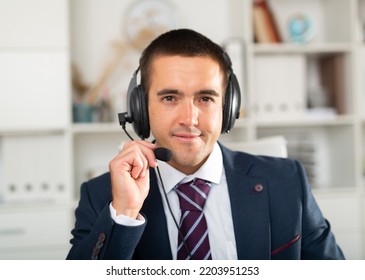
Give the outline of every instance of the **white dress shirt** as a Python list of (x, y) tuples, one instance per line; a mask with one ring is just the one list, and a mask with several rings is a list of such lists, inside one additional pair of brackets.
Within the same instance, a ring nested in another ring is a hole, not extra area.
[[(213, 259), (229, 260), (230, 259), (237, 259), (237, 252), (232, 219), (231, 208), (225, 172), (223, 166), (223, 159), (221, 150), (218, 144), (216, 143), (210, 156), (201, 168), (195, 173), (188, 176), (172, 167), (165, 162), (159, 161), (158, 164), (163, 183), (158, 180), (166, 217), (171, 248), (173, 258), (176, 259), (177, 250), (178, 230), (172, 216), (173, 215), (178, 225), (179, 224), (181, 212), (178, 197), (174, 189), (177, 184), (187, 182), (196, 178), (200, 178), (212, 182), (212, 186), (205, 204), (204, 212), (207, 222), (210, 245)], [(111, 217), (118, 223), (131, 226), (143, 224), (145, 221), (140, 217), (136, 220), (125, 217), (121, 215), (116, 216), (116, 213), (110, 203)], [(163, 189), (164, 186), (167, 196), (172, 211), (172, 215), (168, 208)], [(157, 178), (159, 177), (156, 169)]]

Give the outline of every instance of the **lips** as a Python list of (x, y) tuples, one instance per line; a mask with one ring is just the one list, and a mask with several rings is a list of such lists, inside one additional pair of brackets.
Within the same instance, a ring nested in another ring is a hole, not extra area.
[(196, 139), (200, 138), (201, 134), (201, 132), (196, 129), (193, 131), (176, 131), (172, 133), (173, 137), (175, 137), (179, 139), (179, 140), (186, 141), (192, 141)]
[(200, 135), (192, 134), (175, 134), (173, 135), (175, 139), (182, 143), (192, 143), (199, 139), (200, 139)]
[(200, 137), (200, 134), (190, 134), (182, 133), (178, 133), (173, 135), (176, 137), (185, 138), (193, 138)]

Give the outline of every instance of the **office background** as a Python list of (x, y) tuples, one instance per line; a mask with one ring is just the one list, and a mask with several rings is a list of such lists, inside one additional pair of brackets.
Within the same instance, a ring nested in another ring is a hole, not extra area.
[(81, 182), (106, 171), (109, 162), (116, 154), (126, 138), (117, 121), (117, 112), (124, 112), (127, 87), (132, 74), (137, 67), (141, 50), (155, 36), (166, 29), (180, 27), (192, 28), (206, 35), (226, 48), (233, 60), (234, 70), (240, 81), (243, 97), (241, 116), (230, 134), (222, 136), (221, 142), (250, 142), (275, 135), (283, 135), (287, 142), (288, 157), (298, 159), (304, 164), (315, 195), (325, 215), (330, 221), (337, 239), (349, 259), (365, 259), (365, 114), (363, 107), (365, 100), (365, 48), (364, 44), (365, 0), (267, 0), (266, 4), (252, 0), (46, 0), (0, 0), (0, 259), (64, 259), (69, 249), (70, 231), (74, 222), (73, 212), (77, 204)]

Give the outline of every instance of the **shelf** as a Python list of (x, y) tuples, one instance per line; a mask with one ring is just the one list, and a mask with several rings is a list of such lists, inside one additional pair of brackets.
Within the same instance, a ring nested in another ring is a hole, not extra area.
[(47, 209), (48, 211), (51, 210), (59, 210), (68, 209), (66, 208), (73, 210), (75, 205), (74, 203), (70, 202), (65, 203), (53, 202), (55, 201), (49, 202), (42, 201), (38, 202), (34, 201), (35, 202), (25, 202), (21, 203), (15, 202), (0, 203), (0, 213), (4, 213), (25, 212), (23, 211), (30, 212), (38, 212), (36, 211)]
[(88, 123), (72, 124), (71, 129), (71, 130), (74, 134), (78, 134), (99, 133), (124, 133), (121, 127), (118, 123), (114, 122), (116, 123)]
[(321, 117), (307, 116), (303, 116), (303, 118), (291, 118), (280, 120), (257, 120), (256, 123), (258, 127), (300, 127), (311, 126), (315, 127), (328, 126), (335, 126), (352, 125), (354, 121), (354, 117), (350, 115), (346, 115), (342, 116), (335, 116)]
[[(97, 133), (95, 134), (102, 133), (120, 133), (124, 135), (124, 132), (122, 128), (119, 124), (115, 123), (83, 123), (81, 124), (72, 124), (71, 129), (72, 133), (75, 134), (90, 134)], [(237, 119), (235, 123), (234, 128), (246, 128), (251, 125), (253, 124), (252, 120), (247, 118), (239, 118), (241, 119)], [(134, 133), (133, 129), (131, 125), (127, 124), (127, 129), (129, 133), (134, 134)]]
[(257, 54), (316, 54), (339, 53), (344, 53), (351, 52), (353, 48), (351, 43), (317, 43), (313, 44), (297, 45), (289, 43), (281, 43), (279, 44), (254, 44), (252, 47), (254, 53)]
[(0, 129), (0, 137), (5, 136), (20, 136), (39, 135), (58, 135), (63, 134), (68, 130), (65, 128), (50, 127), (40, 128), (32, 128), (26, 127), (28, 128), (16, 128), (14, 129), (10, 128)]

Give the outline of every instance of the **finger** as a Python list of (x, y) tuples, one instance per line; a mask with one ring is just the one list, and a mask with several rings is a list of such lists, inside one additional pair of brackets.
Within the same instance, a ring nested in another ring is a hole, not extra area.
[(154, 147), (155, 149), (155, 144), (144, 141), (129, 141), (124, 144), (122, 149), (118, 155), (110, 163), (110, 171), (116, 174), (122, 172), (126, 175), (130, 176), (131, 178), (136, 179), (144, 177), (148, 171), (150, 167), (157, 167), (157, 161), (153, 152)]
[(132, 177), (135, 179), (142, 177), (144, 177), (148, 169), (148, 163), (147, 159), (144, 155), (139, 153), (134, 156), (133, 157), (133, 152), (132, 155), (133, 161), (130, 166), (130, 171), (129, 171)]
[(152, 143), (142, 140), (137, 140), (135, 141), (129, 141), (129, 142), (125, 144), (126, 151), (134, 150), (139, 151), (142, 153), (147, 160), (148, 164), (148, 166), (153, 167), (153, 168), (157, 166), (157, 161), (155, 155), (153, 151), (156, 147), (156, 145)]

